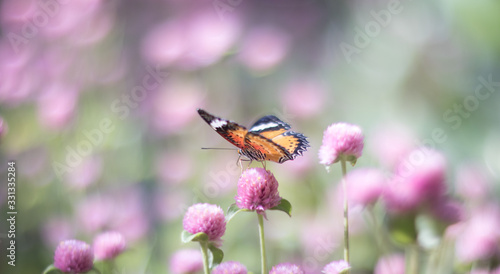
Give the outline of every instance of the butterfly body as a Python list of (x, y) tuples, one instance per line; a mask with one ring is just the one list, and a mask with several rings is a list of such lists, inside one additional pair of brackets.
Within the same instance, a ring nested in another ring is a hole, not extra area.
[(265, 116), (261, 118), (248, 129), (234, 122), (217, 117), (201, 109), (197, 109), (199, 114), (215, 131), (232, 144), (239, 148), (239, 154), (256, 161), (271, 161), (279, 163), (294, 159), (302, 154), (309, 146), (307, 139), (303, 134), (290, 131), (291, 126), (272, 115)]

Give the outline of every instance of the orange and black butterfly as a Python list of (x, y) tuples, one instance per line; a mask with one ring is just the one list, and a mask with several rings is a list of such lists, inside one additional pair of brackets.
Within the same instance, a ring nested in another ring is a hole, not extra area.
[(309, 147), (309, 143), (303, 134), (290, 131), (291, 126), (272, 115), (265, 116), (261, 118), (248, 129), (234, 122), (217, 117), (208, 113), (202, 109), (198, 109), (199, 114), (215, 131), (232, 144), (239, 148), (239, 154), (244, 156), (251, 160), (261, 161), (271, 161), (279, 163), (294, 159), (305, 151)]

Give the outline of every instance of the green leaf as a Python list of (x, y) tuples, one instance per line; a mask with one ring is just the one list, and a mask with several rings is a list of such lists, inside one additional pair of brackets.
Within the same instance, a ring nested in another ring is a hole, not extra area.
[(226, 219), (226, 223), (230, 223), (229, 222), (234, 216), (240, 212), (247, 211), (251, 211), (247, 209), (241, 209), (235, 204), (233, 204), (228, 208), (227, 213), (225, 219)]
[(203, 232), (195, 233), (197, 234), (192, 234), (185, 230), (184, 229), (181, 235), (181, 239), (183, 243), (195, 242), (204, 242), (208, 241), (208, 235)]
[(208, 247), (211, 253), (210, 264), (210, 268), (221, 263), (223, 259), (224, 255), (223, 251), (212, 244), (209, 244)]
[(271, 210), (277, 210), (282, 211), (289, 215), (291, 218), (291, 212), (292, 208), (291, 203), (287, 200), (283, 198), (282, 197), (280, 204), (270, 209)]
[(49, 273), (53, 271), (57, 271), (58, 273), (62, 273), (61, 271), (52, 264), (50, 265), (44, 270), (43, 274), (45, 274)]

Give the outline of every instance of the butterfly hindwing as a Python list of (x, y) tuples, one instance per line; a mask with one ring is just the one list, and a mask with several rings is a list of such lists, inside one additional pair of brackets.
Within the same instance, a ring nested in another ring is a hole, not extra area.
[(291, 128), (290, 125), (284, 122), (275, 116), (273, 115), (269, 115), (261, 118), (250, 127), (249, 132), (257, 133), (269, 139), (271, 139), (285, 132)]
[(300, 155), (309, 147), (309, 143), (306, 137), (302, 134), (291, 131), (288, 131), (284, 133), (273, 138), (272, 139), (273, 142), (282, 147), (290, 153), (293, 159)]
[(248, 131), (246, 128), (234, 122), (217, 117), (208, 113), (202, 109), (198, 109), (199, 114), (212, 128), (224, 138), (231, 143), (241, 149), (244, 149), (246, 145), (245, 142), (245, 137)]

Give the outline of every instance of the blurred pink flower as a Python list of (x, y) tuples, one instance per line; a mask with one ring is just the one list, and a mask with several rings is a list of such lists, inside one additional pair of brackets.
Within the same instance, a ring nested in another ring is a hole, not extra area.
[(326, 274), (336, 274), (345, 273), (343, 272), (351, 268), (349, 264), (345, 261), (344, 260), (340, 260), (338, 261), (333, 261), (325, 266), (322, 272)]
[(405, 259), (404, 255), (400, 254), (393, 254), (391, 255), (387, 255), (380, 258), (379, 259), (375, 267), (374, 274), (405, 274)]
[(239, 180), (237, 194), (235, 198), (237, 206), (242, 209), (246, 209), (256, 211), (260, 214), (265, 215), (265, 211), (280, 204), (281, 200), (278, 191), (278, 182), (272, 173), (262, 168), (249, 168), (244, 171)]
[(38, 101), (38, 114), (40, 123), (50, 129), (61, 129), (67, 125), (73, 117), (77, 104), (78, 96), (78, 92), (76, 88), (61, 83), (57, 83), (45, 88), (41, 94)]
[(102, 0), (76, 0), (74, 1), (65, 1), (64, 3), (56, 1), (52, 1), (54, 8), (49, 12), (50, 8), (48, 8), (43, 10), (45, 15), (49, 15), (47, 25), (38, 27), (43, 33), (43, 34), (49, 38), (59, 37), (68, 35), (77, 30), (81, 26), (87, 24), (88, 21), (94, 19), (94, 15), (100, 10), (101, 6)]
[(289, 49), (290, 39), (284, 32), (273, 27), (266, 27), (254, 28), (244, 39), (239, 58), (244, 65), (255, 71), (266, 71), (278, 65), (285, 57)]
[(487, 176), (485, 171), (478, 165), (472, 164), (467, 165), (463, 165), (459, 167), (456, 176), (456, 190), (457, 194), (471, 202), (480, 203), (485, 200), (490, 194), (491, 188), (491, 184)]
[(228, 22), (221, 21), (213, 12), (195, 12), (182, 19), (176, 19), (170, 20), (158, 26), (148, 33), (143, 42), (142, 49), (143, 55), (150, 63), (159, 64), (166, 66), (173, 65), (189, 70), (207, 66), (216, 62), (226, 53), (236, 40), (239, 32), (239, 23), (235, 20)]
[(339, 161), (341, 156), (346, 157), (346, 160), (352, 162), (361, 157), (364, 144), (364, 137), (361, 128), (355, 125), (344, 123), (334, 123), (327, 128), (324, 132), (322, 144), (319, 150), (319, 158), (321, 164), (328, 166)]
[(213, 269), (211, 273), (214, 274), (247, 274), (247, 269), (244, 265), (239, 262), (233, 261), (228, 261), (220, 264)]
[(500, 240), (500, 210), (497, 205), (487, 205), (472, 212), (470, 219), (464, 223), (459, 237), (457, 237), (455, 246), (457, 259), (462, 262), (471, 262), (489, 259), (499, 251), (498, 243)]
[(466, 212), (464, 207), (462, 203), (458, 201), (453, 200), (447, 197), (444, 197), (431, 201), (429, 205), (429, 209), (432, 215), (438, 220), (444, 221), (445, 223), (452, 224), (464, 220)]
[(366, 206), (374, 204), (378, 199), (381, 195), (385, 186), (386, 180), (385, 176), (380, 170), (373, 168), (359, 168), (361, 169), (356, 169), (348, 173), (345, 178), (347, 183), (348, 191), (348, 201), (353, 205), (357, 205)]
[(385, 190), (383, 196), (387, 209), (392, 212), (399, 213), (415, 209), (424, 202), (428, 202), (440, 198), (444, 196), (446, 191), (445, 177), (446, 169), (446, 160), (439, 152), (425, 148), (420, 148), (414, 150), (403, 160), (398, 164), (394, 177), (389, 181)]
[(110, 220), (109, 228), (120, 232), (128, 242), (133, 242), (140, 239), (146, 235), (150, 228), (149, 214), (145, 207), (146, 200), (145, 202), (143, 195), (143, 191), (137, 186), (133, 186), (125, 189), (121, 189), (118, 193), (113, 193), (112, 201), (114, 206), (113, 209), (113, 214)]
[(114, 213), (115, 208), (114, 200), (113, 202), (112, 198), (106, 195), (89, 195), (77, 205), (76, 214), (78, 222), (83, 231), (87, 233), (92, 233), (96, 231), (100, 230), (106, 227), (109, 223)]
[(185, 152), (177, 151), (179, 152), (173, 152), (163, 153), (156, 159), (155, 166), (156, 172), (161, 182), (168, 184), (176, 185), (185, 181), (193, 174), (193, 165), (194, 165), (192, 157)]
[(65, 178), (68, 183), (73, 187), (77, 189), (83, 189), (87, 187), (98, 180), (99, 176), (101, 175), (102, 165), (102, 161), (100, 157), (96, 156), (91, 156), (83, 158), (80, 164), (73, 168), (69, 172), (65, 173)]
[(108, 260), (113, 259), (124, 251), (126, 247), (126, 243), (124, 237), (118, 232), (113, 231), (109, 231), (100, 234), (96, 236), (93, 243), (94, 255), (97, 260)]
[(0, 116), (0, 137), (2, 137), (7, 133), (8, 129), (7, 123), (4, 121), (3, 117)]
[(304, 272), (301, 268), (301, 267), (295, 264), (289, 263), (282, 263), (273, 267), (269, 273), (270, 274), (303, 274)]
[(190, 81), (189, 82), (177, 79), (173, 80), (169, 80), (154, 96), (152, 108), (153, 112), (151, 116), (154, 127), (161, 133), (166, 134), (174, 134), (179, 132), (191, 121), (198, 116), (196, 112), (196, 108), (201, 107), (203, 98), (205, 93), (202, 87), (197, 83)]
[(202, 255), (200, 251), (196, 249), (184, 249), (176, 252), (170, 257), (169, 263), (170, 267), (170, 271), (175, 274), (182, 274), (195, 273), (198, 271), (202, 270), (203, 266), (203, 262)]
[(168, 189), (164, 190), (160, 190), (155, 193), (154, 201), (156, 212), (161, 220), (172, 221), (183, 215), (185, 211), (185, 206), (191, 203), (189, 199), (191, 196), (186, 193), (183, 189), (179, 189), (171, 190)]
[(414, 148), (414, 140), (415, 138), (408, 128), (402, 125), (386, 125), (378, 128), (373, 137), (373, 140), (371, 144), (370, 149), (377, 158), (379, 162), (388, 167), (391, 168), (395, 167), (398, 162)]
[(74, 237), (74, 230), (72, 225), (70, 221), (66, 219), (58, 217), (54, 217), (52, 218), (48, 218), (42, 225), (41, 232), (43, 240), (47, 246), (56, 246), (62, 241)]
[(326, 101), (326, 92), (324, 87), (316, 81), (305, 79), (299, 79), (292, 82), (283, 90), (281, 96), (284, 106), (289, 113), (303, 119), (307, 119), (315, 116), (322, 112)]
[(205, 203), (199, 203), (189, 207), (184, 217), (183, 222), (183, 228), (190, 233), (195, 234), (200, 232), (204, 232), (208, 236), (209, 240), (220, 244), (220, 238), (224, 235), (226, 228), (226, 223), (224, 213), (222, 209), (218, 206)]
[(6, 0), (2, 2), (0, 8), (0, 18), (3, 23), (11, 22), (12, 23), (27, 23), (32, 18), (34, 13), (39, 9), (38, 4), (37, 6), (38, 1), (34, 0), (26, 0), (22, 1), (16, 0)]
[(68, 273), (83, 273), (91, 270), (93, 266), (93, 261), (94, 257), (91, 246), (83, 241), (75, 240), (66, 240), (59, 244), (55, 251), (54, 260), (54, 266), (59, 269), (63, 272)]

